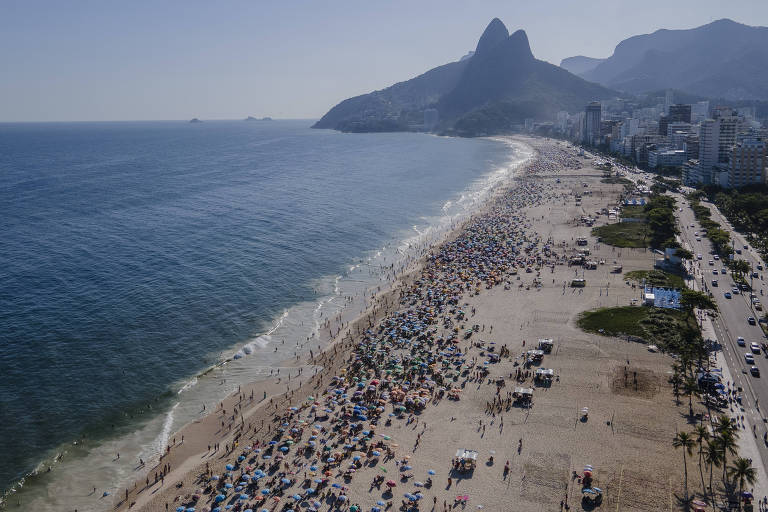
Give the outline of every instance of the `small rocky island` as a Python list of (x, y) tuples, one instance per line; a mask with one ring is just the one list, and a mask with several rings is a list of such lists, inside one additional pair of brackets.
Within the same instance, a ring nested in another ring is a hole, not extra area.
[(191, 123), (202, 123), (202, 121), (201, 120), (197, 118), (194, 118), (189, 121)]

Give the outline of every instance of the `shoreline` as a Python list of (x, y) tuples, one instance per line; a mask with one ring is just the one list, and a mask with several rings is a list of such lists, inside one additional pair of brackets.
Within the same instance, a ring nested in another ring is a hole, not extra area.
[[(354, 321), (359, 323), (364, 321), (363, 319), (371, 309), (375, 307), (385, 292), (373, 293), (377, 298), (371, 301), (371, 293), (376, 291), (376, 282), (372, 285), (360, 291), (359, 300), (355, 300), (354, 304), (342, 306), (340, 313), (342, 320), (337, 319), (339, 315), (334, 314), (329, 318), (323, 318), (316, 337), (312, 337), (311, 341), (303, 346), (308, 353), (310, 347), (314, 350), (314, 345), (330, 346), (325, 321), (331, 320), (331, 326), (335, 332), (340, 321), (345, 325)], [(425, 246), (420, 248), (417, 256), (412, 255), (404, 257), (401, 263), (404, 267), (399, 274), (406, 274), (415, 272), (423, 259), (425, 252), (444, 242), (475, 215), (497, 194), (499, 189), (504, 187), (504, 183), (497, 183), (492, 187), (492, 191), (484, 200), (468, 213), (460, 215), (464, 218), (455, 226), (450, 226), (438, 236), (432, 235)], [(98, 449), (102, 442), (100, 436), (93, 438), (89, 434), (84, 443), (80, 442), (75, 443), (76, 447), (72, 446), (68, 443), (56, 451), (62, 454), (71, 454), (66, 458), (70, 461), (72, 456), (77, 460), (90, 456), (93, 451)], [(249, 381), (247, 386), (249, 390), (256, 387), (262, 390), (271, 390), (267, 393), (268, 397), (283, 394), (282, 388), (285, 384), (285, 377), (281, 377), (282, 381), (278, 382), (277, 377), (273, 378), (267, 377)], [(198, 373), (189, 377), (178, 392), (185, 391), (188, 385), (199, 379), (206, 377), (215, 372), (226, 370), (229, 365), (237, 360), (231, 355), (225, 359), (215, 362)], [(287, 368), (291, 373), (291, 385), (293, 386), (295, 372), (301, 367), (304, 372), (312, 370), (309, 362), (297, 361), (291, 357), (274, 364), (268, 365), (276, 370), (280, 367), (282, 376)], [(34, 477), (45, 475), (45, 468), (52, 459), (44, 459), (33, 472), (27, 475), (20, 481), (22, 485), (19, 489), (24, 486), (35, 486)], [(194, 418), (173, 432), (169, 434), (168, 438), (171, 443), (174, 436), (184, 435), (185, 430), (200, 422), (202, 418)], [(142, 423), (140, 428), (144, 428), (152, 421), (174, 421), (166, 416), (173, 413), (174, 407), (158, 415), (155, 419), (148, 419)], [(0, 509), (11, 509), (15, 507), (14, 493), (9, 492), (4, 502), (0, 504)], [(391, 288), (397, 281), (380, 279), (382, 287)], [(510, 179), (514, 179), (522, 164), (516, 163), (512, 164), (515, 168), (510, 174)], [(271, 332), (265, 329), (265, 333), (254, 335), (250, 342), (265, 334), (269, 334)], [(239, 343), (227, 351), (233, 353), (238, 347), (242, 347), (242, 343)], [(167, 392), (172, 400), (178, 390), (170, 390)], [(125, 431), (118, 436), (128, 435), (127, 426), (120, 429)], [(115, 437), (107, 433), (105, 439), (111, 439)], [(228, 400), (232, 398), (232, 392), (224, 398)], [(89, 442), (90, 439), (96, 439), (96, 444)], [(363, 311), (356, 310), (362, 306)], [(404, 240), (392, 238), (401, 242)], [(144, 470), (151, 471), (146, 466)], [(138, 478), (140, 473), (134, 474)], [(454, 223), (449, 220), (450, 225)], [(191, 445), (188, 438), (187, 443)], [(162, 399), (167, 400), (168, 396)], [(57, 462), (53, 466), (58, 465), (58, 460)], [(47, 483), (41, 484), (47, 486)]]
[[(532, 152), (526, 160), (517, 163), (507, 179), (495, 185), (487, 198), (472, 211), (457, 225), (419, 250), (418, 257), (403, 262), (403, 269), (375, 293), (371, 287), (363, 292), (364, 309), (345, 322), (343, 317), (339, 318), (347, 308), (343, 308), (340, 315), (335, 315), (332, 324), (321, 328), (337, 329), (337, 333), (329, 339), (324, 336), (321, 351), (313, 357), (305, 351), (295, 359), (283, 360), (276, 368), (285, 368), (289, 371), (313, 367), (317, 370), (304, 384), (300, 379), (298, 387), (291, 389), (290, 376), (288, 381), (281, 381), (282, 377), (249, 382), (245, 389), (230, 394), (222, 400), (216, 411), (209, 412), (203, 417), (185, 425), (171, 436), (170, 441), (181, 436), (185, 439), (202, 434), (209, 439), (211, 431), (202, 427), (197, 430), (196, 425), (218, 421), (212, 418), (219, 410), (230, 410), (237, 405), (243, 423), (250, 427), (253, 421), (261, 420), (259, 430), (254, 429), (253, 434), (263, 433), (262, 426), (277, 413), (280, 404), (290, 404), (295, 395), (310, 394), (316, 391), (326, 378), (339, 371), (350, 354), (353, 336), (357, 335), (400, 307), (399, 301), (393, 298), (411, 285), (424, 266), (428, 254), (461, 235), (465, 228), (476, 217), (488, 211), (524, 172), (527, 165), (536, 160), (537, 152), (530, 144), (530, 139), (521, 137), (508, 137)], [(197, 441), (188, 449), (179, 443), (179, 449), (164, 453), (156, 465), (139, 474), (133, 489), (128, 490), (127, 501), (124, 494), (115, 498), (114, 510), (142, 510), (160, 496), (154, 496), (158, 489), (147, 493), (143, 492), (154, 487), (154, 478), (148, 476), (169, 463), (171, 470), (166, 474), (164, 486), (174, 485), (203, 464), (208, 444)], [(255, 393), (257, 389), (262, 392), (260, 400), (256, 394), (245, 406), (238, 399), (238, 395), (244, 396)], [(218, 440), (218, 444), (226, 443), (234, 436), (234, 431)], [(332, 351), (334, 362), (330, 362), (329, 356)], [(196, 456), (200, 458), (196, 464), (192, 459)], [(306, 358), (306, 363), (302, 365), (297, 364)], [(280, 391), (283, 385), (288, 385), (284, 391)], [(330, 364), (320, 366), (314, 362)], [(139, 484), (144, 478), (144, 488)], [(269, 411), (274, 406), (275, 411)]]

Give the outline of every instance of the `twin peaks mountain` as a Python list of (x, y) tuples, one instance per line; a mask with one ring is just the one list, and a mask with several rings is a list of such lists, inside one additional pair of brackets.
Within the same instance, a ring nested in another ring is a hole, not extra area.
[(630, 93), (640, 93), (671, 88), (706, 97), (730, 100), (768, 100), (768, 27), (752, 27), (726, 19), (722, 19), (693, 29), (683, 30), (659, 30), (653, 33), (631, 37), (619, 43), (610, 57), (605, 59), (595, 59), (581, 56), (564, 59), (561, 63), (562, 67), (588, 80)]
[(457, 61), (434, 68), (412, 79), (381, 90), (347, 99), (335, 106), (316, 123), (314, 127), (356, 132), (397, 131), (424, 129), (465, 136), (487, 135), (507, 132), (522, 124), (527, 117), (539, 120), (552, 119), (558, 110), (573, 112), (583, 109), (585, 104), (591, 101), (616, 97), (617, 93), (600, 85), (585, 80), (560, 67), (536, 59), (532, 54), (526, 33), (521, 29), (511, 34), (499, 19), (494, 19), (484, 31), (474, 52)]

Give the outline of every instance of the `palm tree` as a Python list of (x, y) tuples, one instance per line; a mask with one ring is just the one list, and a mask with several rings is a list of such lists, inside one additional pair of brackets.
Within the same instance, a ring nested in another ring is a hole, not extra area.
[(684, 475), (685, 481), (685, 502), (688, 503), (688, 481), (687, 466), (686, 451), (688, 455), (692, 455), (692, 450), (695, 442), (688, 432), (678, 432), (673, 439), (673, 447), (678, 448), (683, 448)]
[(703, 473), (703, 466), (702, 462), (703, 456), (703, 446), (704, 442), (709, 440), (710, 436), (709, 430), (706, 426), (702, 425), (697, 425), (692, 432), (698, 446), (699, 465), (702, 488), (706, 496), (706, 490)]
[(668, 381), (672, 384), (673, 388), (673, 394), (675, 398), (676, 405), (680, 406), (680, 398), (681, 394), (680, 387), (683, 383), (683, 379), (680, 374), (676, 369), (675, 371)]
[(741, 510), (742, 494), (745, 481), (746, 482), (753, 486), (756, 480), (756, 470), (751, 465), (750, 460), (743, 458), (738, 458), (734, 460), (733, 465), (728, 468), (728, 473), (730, 477), (739, 481), (739, 510)]
[(725, 415), (721, 415), (717, 427), (717, 438), (715, 440), (720, 448), (721, 462), (723, 465), (723, 480), (725, 480), (725, 470), (728, 459), (728, 452), (732, 455), (736, 455), (736, 441), (739, 437), (736, 424), (734, 423), (732, 419)]
[(714, 500), (713, 477), (713, 471), (714, 467), (719, 467), (722, 461), (722, 453), (719, 444), (714, 440), (708, 442), (704, 451), (704, 461), (709, 465), (709, 487), (712, 500)]
[(683, 394), (689, 398), (689, 415), (692, 419), (693, 415), (692, 401), (694, 396), (698, 396), (699, 392), (697, 380), (693, 377), (689, 377), (684, 378), (683, 385)]

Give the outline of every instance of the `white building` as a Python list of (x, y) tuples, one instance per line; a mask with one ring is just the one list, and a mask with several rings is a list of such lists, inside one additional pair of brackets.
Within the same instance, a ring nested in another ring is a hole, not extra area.
[(731, 151), (726, 183), (723, 185), (729, 188), (736, 188), (748, 185), (766, 183), (766, 168), (768, 165), (767, 146), (765, 141), (758, 137), (747, 137), (735, 145)]

